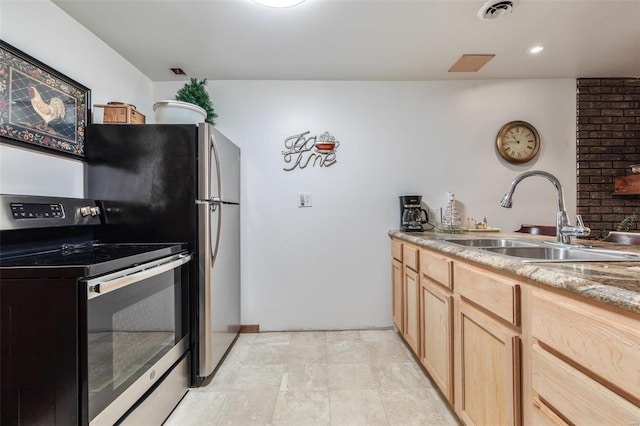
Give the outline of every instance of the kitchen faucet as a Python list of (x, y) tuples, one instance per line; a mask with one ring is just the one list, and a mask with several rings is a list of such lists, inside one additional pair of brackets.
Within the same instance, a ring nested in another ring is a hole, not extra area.
[(525, 172), (517, 176), (512, 182), (507, 192), (501, 200), (501, 206), (507, 208), (511, 208), (512, 204), (512, 196), (517, 185), (524, 179), (528, 177), (537, 175), (545, 178), (553, 184), (556, 190), (556, 196), (558, 205), (558, 209), (556, 217), (556, 233), (557, 243), (562, 244), (571, 244), (571, 237), (576, 236), (580, 237), (590, 235), (590, 228), (585, 227), (581, 216), (577, 214), (577, 226), (571, 226), (570, 222), (565, 209), (564, 202), (564, 198), (561, 184), (555, 176), (545, 171), (534, 170)]

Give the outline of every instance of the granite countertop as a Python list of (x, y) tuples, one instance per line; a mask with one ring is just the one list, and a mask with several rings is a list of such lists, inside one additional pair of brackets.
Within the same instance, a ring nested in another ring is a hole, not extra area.
[[(442, 241), (443, 238), (513, 238), (555, 241), (555, 237), (550, 237), (508, 232), (449, 234), (433, 232), (406, 232), (391, 230), (388, 236), (423, 247), (435, 250), (454, 258), (459, 258), (511, 273), (546, 285), (565, 290), (640, 314), (640, 262), (588, 262), (526, 263), (487, 252)], [(640, 246), (622, 245), (593, 240), (575, 240), (576, 243), (611, 249), (640, 253)]]

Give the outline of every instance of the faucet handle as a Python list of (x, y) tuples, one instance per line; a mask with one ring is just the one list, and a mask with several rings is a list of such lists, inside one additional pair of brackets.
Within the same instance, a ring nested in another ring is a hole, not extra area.
[(585, 226), (581, 215), (576, 215), (577, 227), (580, 231), (581, 233), (582, 234), (578, 236), (589, 236), (591, 232), (590, 228)]
[(585, 226), (581, 215), (576, 215), (576, 222), (577, 222), (576, 226), (562, 226), (561, 233), (566, 236), (571, 236), (580, 237), (589, 236), (591, 232), (590, 228)]

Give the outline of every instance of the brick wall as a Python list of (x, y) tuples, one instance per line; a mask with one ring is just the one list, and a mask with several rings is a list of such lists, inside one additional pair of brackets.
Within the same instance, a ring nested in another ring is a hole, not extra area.
[[(614, 176), (622, 175), (630, 173), (629, 165), (640, 164), (640, 78), (585, 78), (577, 80), (577, 213), (582, 215), (586, 225), (592, 229), (592, 236), (596, 238), (605, 237), (610, 230), (615, 230), (622, 220), (635, 213), (640, 216), (640, 195), (614, 195)], [(630, 230), (640, 230), (638, 223), (633, 223)]]

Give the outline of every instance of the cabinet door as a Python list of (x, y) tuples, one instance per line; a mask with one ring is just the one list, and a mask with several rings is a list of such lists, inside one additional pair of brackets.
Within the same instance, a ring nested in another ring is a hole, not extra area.
[(494, 319), (461, 300), (457, 305), (456, 342), (458, 346), (456, 353), (457, 375), (455, 380), (456, 392), (456, 411), (466, 425), (521, 425), (520, 404), (520, 339), (516, 332)]
[(403, 324), (403, 289), (402, 278), (403, 274), (402, 269), (402, 263), (395, 259), (393, 259), (392, 264), (392, 318), (394, 323), (400, 332), (402, 333), (404, 329)]
[(419, 284), (418, 273), (411, 269), (405, 265), (403, 277), (404, 283), (404, 304), (403, 308), (404, 314), (404, 327), (403, 334), (405, 339), (415, 353), (419, 356), (419, 296)]
[(453, 376), (452, 372), (453, 362), (453, 297), (451, 293), (443, 289), (438, 285), (423, 275), (420, 279), (420, 290), (421, 352), (421, 361), (443, 394), (449, 402), (453, 403)]

